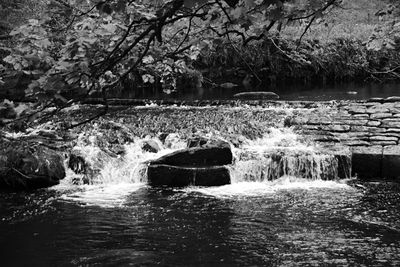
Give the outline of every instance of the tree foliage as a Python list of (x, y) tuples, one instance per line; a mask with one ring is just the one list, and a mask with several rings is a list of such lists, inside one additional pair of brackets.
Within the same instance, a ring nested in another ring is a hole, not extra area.
[(340, 4), (340, 0), (186, 0), (160, 0), (156, 1), (144, 0), (48, 0), (43, 15), (40, 19), (32, 19), (10, 32), (16, 43), (10, 55), (4, 58), (4, 62), (15, 69), (30, 75), (33, 79), (26, 93), (40, 100), (47, 101), (56, 99), (64, 101), (65, 96), (73, 97), (101, 93), (105, 99), (108, 91), (118, 88), (126, 81), (136, 84), (160, 84), (167, 93), (176, 89), (178, 77), (195, 71), (193, 65), (204, 50), (209, 50), (221, 44), (222, 41), (241, 42), (244, 46), (253, 41), (269, 37), (271, 29), (277, 25), (281, 26), (299, 20), (306, 22), (305, 32), (312, 23)]
[(392, 1), (393, 3), (388, 4), (386, 8), (378, 11), (375, 15), (380, 16), (380, 17), (385, 16), (389, 17), (385, 24), (376, 28), (373, 35), (369, 39), (367, 46), (368, 49), (378, 51), (384, 49), (400, 49), (400, 3), (397, 1)]

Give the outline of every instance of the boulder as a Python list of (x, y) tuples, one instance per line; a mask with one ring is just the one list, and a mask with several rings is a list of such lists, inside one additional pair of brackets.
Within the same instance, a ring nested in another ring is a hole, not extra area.
[(74, 173), (79, 174), (84, 174), (88, 173), (89, 168), (88, 164), (85, 160), (81, 155), (74, 154), (70, 154), (70, 156), (68, 162), (68, 166)]
[(151, 164), (156, 165), (167, 165), (187, 167), (198, 167), (217, 166), (231, 164), (233, 160), (233, 156), (230, 147), (225, 146), (221, 147), (196, 147), (180, 150), (164, 156), (158, 159), (151, 162)]
[(211, 139), (206, 137), (200, 136), (194, 136), (190, 138), (189, 138), (187, 142), (187, 148), (202, 147), (202, 148), (213, 147), (226, 147), (230, 148), (230, 144), (227, 142), (223, 140), (219, 139)]
[(153, 140), (144, 140), (141, 145), (142, 150), (148, 152), (152, 153), (156, 153), (160, 151), (161, 149), (160, 145), (155, 141)]
[(7, 71), (7, 72), (3, 74), (3, 79), (4, 83), (0, 85), (0, 99), (3, 98), (18, 100), (24, 98), (25, 94), (25, 90), (31, 82), (32, 78), (28, 75), (21, 71)]
[(0, 151), (0, 190), (29, 190), (48, 187), (58, 184), (65, 176), (64, 158), (58, 152), (43, 146), (30, 144), (26, 142), (9, 142), (5, 147), (4, 143)]
[(171, 148), (172, 149), (182, 147), (182, 140), (179, 134), (173, 133), (169, 133), (171, 134), (166, 135), (163, 142), (165, 147), (167, 148)]
[(279, 99), (279, 95), (273, 92), (263, 91), (259, 91), (261, 92), (245, 92), (239, 93), (234, 95), (235, 98), (244, 99), (257, 99), (274, 100)]
[(113, 157), (104, 151), (99, 148), (92, 148), (88, 146), (83, 148), (76, 147), (71, 150), (68, 161), (68, 167), (76, 174), (81, 175), (74, 178), (73, 181), (74, 184), (92, 184), (100, 173), (104, 168), (105, 164), (110, 161)]
[(188, 148), (171, 153), (149, 163), (147, 175), (148, 179), (150, 185), (159, 186), (186, 186), (190, 185), (203, 186), (217, 186), (231, 183), (229, 171), (224, 165), (232, 164), (233, 157), (230, 144), (224, 141), (209, 139), (202, 137), (192, 137), (187, 144)]
[(14, 104), (11, 102), (7, 100), (5, 100), (1, 103), (0, 104), (0, 118), (9, 119), (14, 119), (17, 117), (17, 113), (15, 110)]
[(201, 168), (183, 167), (167, 165), (159, 164), (161, 165), (149, 165), (148, 170), (149, 184), (153, 186), (167, 186), (180, 187), (192, 185), (195, 186), (218, 186), (225, 185), (230, 183), (230, 175), (229, 171), (226, 167), (222, 166), (217, 166)]

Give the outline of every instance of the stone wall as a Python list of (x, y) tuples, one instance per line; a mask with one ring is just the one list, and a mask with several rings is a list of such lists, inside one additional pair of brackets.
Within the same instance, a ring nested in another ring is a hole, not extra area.
[(353, 154), (352, 158), (353, 174), (363, 178), (377, 178), (400, 179), (400, 97), (391, 97), (384, 99), (376, 98), (365, 101), (344, 101), (325, 103), (321, 103), (314, 108), (310, 109), (302, 109), (296, 110), (292, 116), (287, 118), (285, 122), (287, 126), (294, 125), (297, 132), (309, 139), (317, 143), (329, 145), (342, 145), (349, 146)]

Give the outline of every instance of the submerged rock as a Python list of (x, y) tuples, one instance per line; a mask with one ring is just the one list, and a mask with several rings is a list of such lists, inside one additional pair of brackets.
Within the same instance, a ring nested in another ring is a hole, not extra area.
[(76, 174), (81, 175), (73, 179), (73, 184), (92, 184), (96, 178), (104, 168), (105, 164), (110, 161), (113, 157), (108, 154), (97, 147), (92, 147), (88, 146), (83, 148), (76, 147), (71, 150), (68, 161), (68, 167)]
[(245, 92), (239, 93), (234, 95), (235, 98), (244, 99), (262, 99), (271, 100), (275, 100), (281, 98), (276, 93), (267, 91), (262, 91), (258, 92)]
[(153, 186), (169, 186), (180, 187), (192, 185), (197, 186), (219, 186), (231, 183), (230, 182), (230, 175), (229, 171), (226, 167), (222, 166), (217, 166), (201, 168), (182, 167), (178, 166), (164, 165), (150, 165), (148, 169), (149, 184)]
[(6, 147), (0, 148), (0, 189), (5, 190), (29, 190), (48, 187), (58, 184), (65, 176), (64, 158), (56, 151), (40, 145), (33, 145), (26, 142), (9, 142)]

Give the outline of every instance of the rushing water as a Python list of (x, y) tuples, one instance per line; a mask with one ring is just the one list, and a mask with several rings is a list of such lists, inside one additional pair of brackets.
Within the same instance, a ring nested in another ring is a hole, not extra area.
[[(145, 161), (183, 147), (184, 143), (176, 140), (175, 146), (155, 154), (143, 152), (139, 149), (140, 139), (127, 146), (127, 156), (119, 159), (102, 158), (97, 148), (90, 145), (78, 147), (94, 163), (103, 165), (92, 185), (73, 185), (72, 181), (77, 178), (72, 173), (58, 186), (33, 193), (9, 193), (0, 195), (0, 236), (1, 266), (217, 266), (379, 266), (400, 266), (400, 184), (385, 182), (362, 182), (355, 179), (322, 181), (324, 171), (336, 176), (332, 158), (317, 147), (304, 144), (291, 131), (274, 129), (264, 138), (244, 144), (243, 148), (234, 150), (235, 162), (231, 168), (232, 184), (220, 187), (152, 188), (146, 185)], [(271, 180), (271, 168), (277, 162), (268, 161), (270, 152), (277, 150), (287, 153), (280, 162), (285, 168), (280, 177)], [(306, 176), (303, 172), (304, 168), (309, 168)]]

